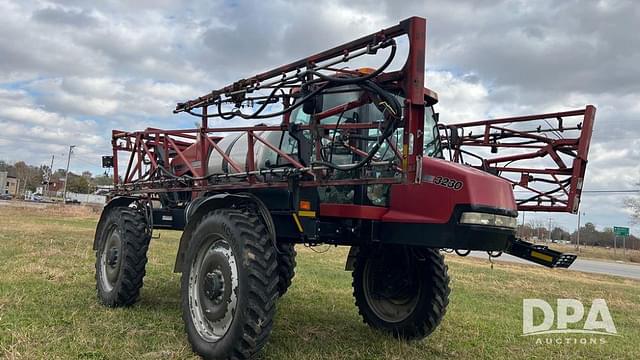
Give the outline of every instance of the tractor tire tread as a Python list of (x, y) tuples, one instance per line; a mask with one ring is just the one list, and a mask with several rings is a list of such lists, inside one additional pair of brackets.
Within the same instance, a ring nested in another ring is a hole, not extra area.
[(117, 207), (110, 210), (109, 216), (116, 218), (109, 221), (116, 221), (121, 228), (123, 236), (122, 243), (122, 252), (123, 256), (121, 267), (121, 271), (118, 282), (114, 285), (113, 294), (108, 294), (100, 286), (100, 257), (101, 245), (96, 252), (96, 283), (98, 298), (102, 304), (108, 307), (120, 307), (131, 306), (138, 300), (141, 289), (143, 285), (143, 279), (146, 273), (147, 253), (151, 236), (148, 232), (145, 216), (138, 210), (127, 207)]
[[(240, 241), (242, 254), (238, 254), (238, 264), (246, 271), (247, 285), (247, 305), (239, 319), (243, 319), (241, 336), (233, 342), (232, 348), (222, 354), (203, 353), (196, 348), (193, 339), (189, 339), (192, 346), (193, 351), (207, 358), (248, 359), (260, 351), (265, 344), (272, 330), (278, 295), (277, 288), (278, 282), (276, 253), (271, 242), (266, 228), (256, 214), (247, 210), (231, 209), (216, 209), (203, 216), (195, 228), (198, 229), (202, 223), (211, 217), (227, 217), (231, 228), (237, 229), (241, 237)], [(190, 320), (188, 312), (183, 311), (183, 319), (186, 325)], [(182, 276), (188, 276), (188, 271), (184, 271)], [(187, 330), (188, 335), (192, 334)]]

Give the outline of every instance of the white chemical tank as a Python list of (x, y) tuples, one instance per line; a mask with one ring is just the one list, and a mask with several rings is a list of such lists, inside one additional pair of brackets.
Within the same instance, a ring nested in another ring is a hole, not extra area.
[[(246, 132), (229, 134), (222, 139), (217, 144), (225, 154), (227, 154), (241, 169), (243, 173), (246, 169), (246, 163), (248, 142), (247, 140), (248, 136)], [(277, 153), (258, 140), (254, 140), (254, 157), (256, 170), (264, 169), (268, 169), (269, 165), (273, 165), (277, 164), (278, 158)], [(238, 173), (216, 150), (212, 149), (208, 162), (208, 174), (217, 174)], [(283, 136), (284, 131), (256, 131), (255, 134), (276, 148), (280, 148), (281, 141)]]

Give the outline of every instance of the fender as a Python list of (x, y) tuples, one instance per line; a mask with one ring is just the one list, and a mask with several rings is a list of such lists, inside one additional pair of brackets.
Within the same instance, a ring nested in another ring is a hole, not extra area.
[(259, 198), (250, 193), (238, 193), (236, 194), (224, 193), (199, 198), (191, 202), (187, 207), (185, 213), (185, 217), (186, 225), (181, 236), (174, 269), (175, 274), (183, 271), (184, 263), (188, 246), (192, 235), (200, 221), (200, 219), (212, 210), (224, 208), (230, 208), (245, 204), (251, 204), (255, 206), (273, 241), (275, 241), (275, 226), (267, 207)]
[(97, 225), (93, 245), (93, 250), (97, 250), (99, 241), (99, 236), (102, 232), (102, 227), (105, 220), (110, 209), (117, 207), (126, 207), (136, 201), (140, 199), (136, 197), (122, 196), (118, 196), (109, 201), (104, 207)]

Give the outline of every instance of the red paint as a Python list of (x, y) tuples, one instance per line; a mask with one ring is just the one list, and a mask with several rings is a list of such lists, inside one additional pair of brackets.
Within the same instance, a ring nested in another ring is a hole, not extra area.
[(419, 184), (402, 184), (392, 185), (390, 197), (390, 210), (383, 216), (382, 220), (388, 222), (437, 223), (444, 223), (448, 222), (454, 209), (455, 205), (462, 204), (478, 205), (511, 210), (515, 210), (516, 206), (511, 186), (507, 181), (468, 166), (434, 158), (424, 158), (423, 163), (423, 179), (425, 175), (442, 176), (463, 182), (463, 187), (459, 190), (455, 190), (431, 183), (423, 182)]
[(413, 18), (407, 23), (410, 40), (409, 54), (403, 69), (405, 75), (402, 81), (406, 96), (404, 111), (405, 126), (403, 140), (403, 149), (408, 149), (408, 154), (403, 153), (403, 167), (406, 174), (407, 183), (413, 183), (417, 175), (417, 163), (422, 155), (423, 143), (423, 136), (419, 135), (424, 132), (424, 91), (424, 75), (426, 52), (426, 20), (422, 18)]
[(388, 210), (388, 208), (372, 206), (362, 206), (350, 204), (322, 203), (324, 204), (320, 204), (320, 216), (335, 217), (350, 218), (376, 220), (381, 220), (383, 216)]
[(456, 205), (470, 205), (485, 206), (510, 210), (515, 210), (516, 206), (511, 186), (507, 181), (468, 166), (434, 158), (424, 158), (423, 163), (423, 175), (443, 176), (452, 179), (463, 182), (463, 188), (455, 190), (431, 183), (425, 182), (417, 184), (391, 184), (390, 207), (361, 206), (349, 204), (320, 204), (320, 216), (378, 220), (386, 222), (437, 223), (444, 223), (448, 222)]

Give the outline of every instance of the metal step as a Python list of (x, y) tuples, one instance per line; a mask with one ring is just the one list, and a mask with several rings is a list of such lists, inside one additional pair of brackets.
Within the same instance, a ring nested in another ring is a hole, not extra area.
[(520, 258), (531, 261), (550, 268), (567, 268), (571, 266), (577, 257), (577, 255), (565, 253), (550, 249), (546, 246), (533, 244), (519, 239), (514, 239), (505, 253), (507, 253)]

